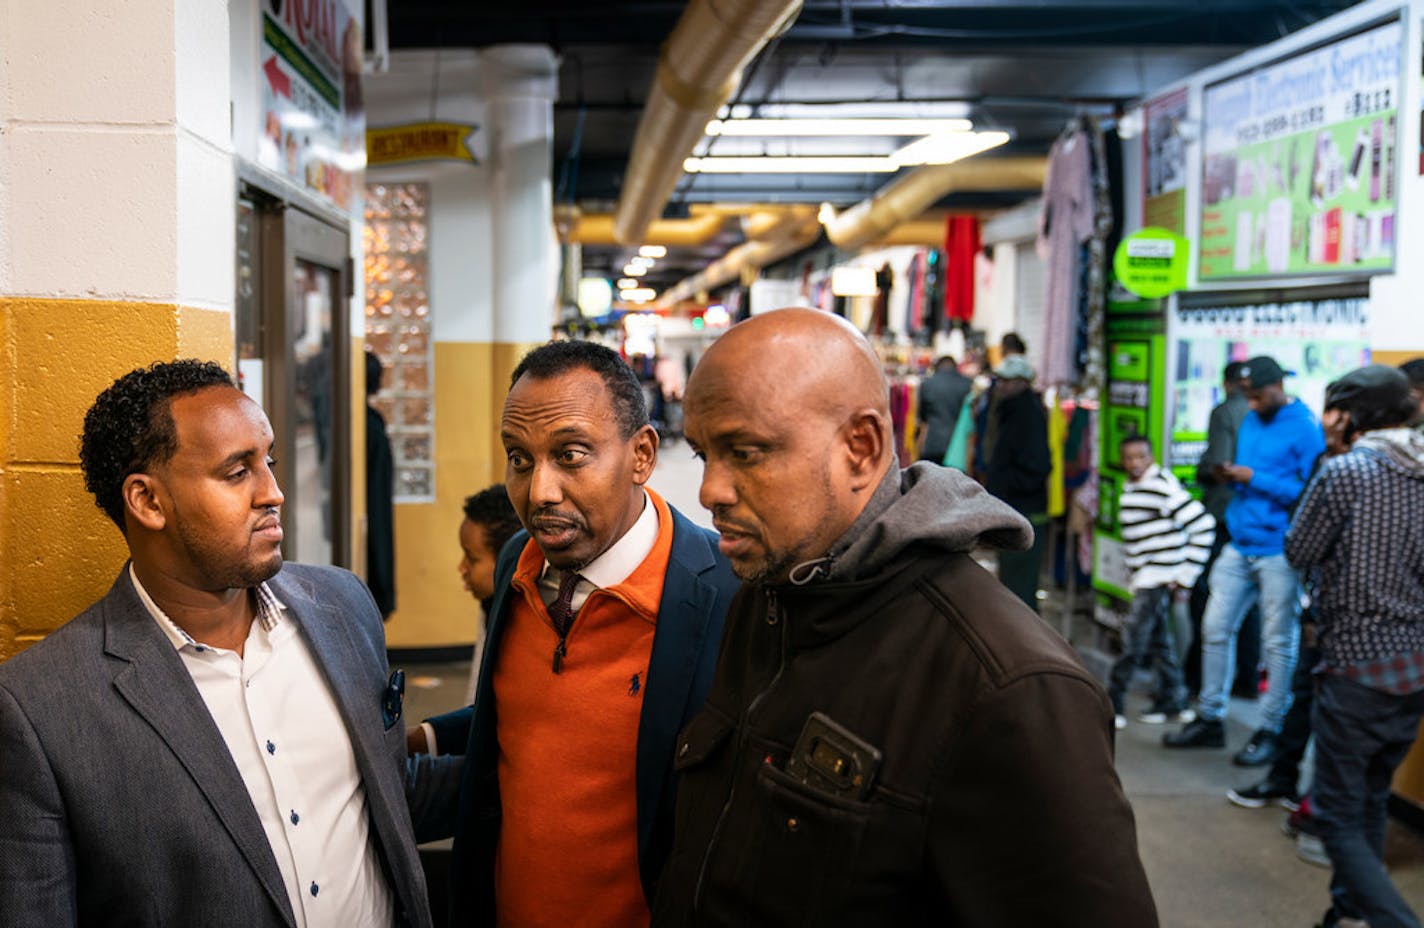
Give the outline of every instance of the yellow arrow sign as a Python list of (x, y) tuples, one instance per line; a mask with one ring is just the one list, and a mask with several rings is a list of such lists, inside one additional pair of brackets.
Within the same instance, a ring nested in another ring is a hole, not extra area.
[(427, 160), (457, 160), (478, 164), (479, 160), (470, 146), (471, 136), (480, 128), (475, 125), (444, 122), (430, 122), (402, 126), (368, 129), (366, 136), (367, 160), (368, 166)]

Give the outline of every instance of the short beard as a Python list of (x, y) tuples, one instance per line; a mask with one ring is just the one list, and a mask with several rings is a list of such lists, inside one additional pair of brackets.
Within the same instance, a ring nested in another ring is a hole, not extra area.
[[(810, 538), (822, 537), (836, 520), (836, 514), (829, 508), (822, 511), (819, 519), (807, 537), (777, 556), (769, 552), (755, 571), (749, 575), (744, 576), (733, 566), (733, 572), (746, 583), (757, 586), (764, 586), (786, 579), (798, 564), (823, 556), (827, 552), (810, 550)], [(822, 461), (819, 473), (822, 494), (826, 500), (833, 499), (831, 478), (828, 462)]]

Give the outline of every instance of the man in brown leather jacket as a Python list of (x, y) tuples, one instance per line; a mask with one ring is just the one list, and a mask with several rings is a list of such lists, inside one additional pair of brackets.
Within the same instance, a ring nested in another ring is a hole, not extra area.
[(729, 612), (717, 674), (705, 707), (678, 738), (675, 763), (681, 774), (674, 848), (654, 905), (654, 925), (795, 925), (1155, 926), (1158, 919), (1137, 851), (1133, 816), (1113, 767), (1112, 710), (1104, 692), (1057, 635), (967, 555), (975, 543), (1027, 548), (1028, 522), (959, 473), (930, 464), (896, 467), (885, 386), (877, 359), (859, 333), (838, 318), (809, 310), (780, 310), (738, 325), (711, 348), (691, 378), (686, 397), (686, 436), (705, 464), (700, 497), (721, 533), (720, 548), (744, 583)]

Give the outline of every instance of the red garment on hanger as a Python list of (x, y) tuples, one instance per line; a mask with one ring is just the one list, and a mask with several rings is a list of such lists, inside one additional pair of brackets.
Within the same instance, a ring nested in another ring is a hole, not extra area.
[(950, 215), (946, 220), (945, 241), (945, 266), (944, 301), (945, 319), (951, 320), (972, 321), (975, 304), (975, 275), (976, 259), (981, 247), (980, 221), (976, 216)]

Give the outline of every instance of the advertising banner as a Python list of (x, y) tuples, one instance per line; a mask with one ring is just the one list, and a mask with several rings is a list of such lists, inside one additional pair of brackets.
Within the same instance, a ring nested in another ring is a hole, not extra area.
[(1295, 373), (1284, 380), (1286, 392), (1303, 400), (1318, 416), (1322, 409), (1325, 388), (1333, 379), (1369, 362), (1368, 297), (1358, 295), (1265, 302), (1195, 302), (1178, 306), (1171, 316), (1169, 358), (1172, 389), (1167, 463), (1172, 467), (1193, 468), (1205, 448), (1210, 411), (1224, 399), (1222, 376), (1225, 364), (1261, 355), (1273, 356), (1285, 370)]
[(1201, 281), (1272, 276), (1379, 272), (1393, 267), (1396, 233), (1398, 110), (1401, 87), (1403, 26), (1396, 20), (1205, 89), (1199, 271)]
[(1143, 148), (1144, 162), (1144, 225), (1151, 227), (1161, 227), (1182, 236), (1186, 230), (1186, 142), (1182, 134), (1182, 126), (1188, 118), (1188, 92), (1185, 88), (1148, 102), (1144, 106)]
[(365, 164), (364, 116), (361, 97), (362, 44), (359, 23), (350, 15), (343, 0), (264, 0), (262, 5), (259, 75), (263, 123), (258, 145), (258, 162), (344, 210), (352, 209), (355, 179)]

